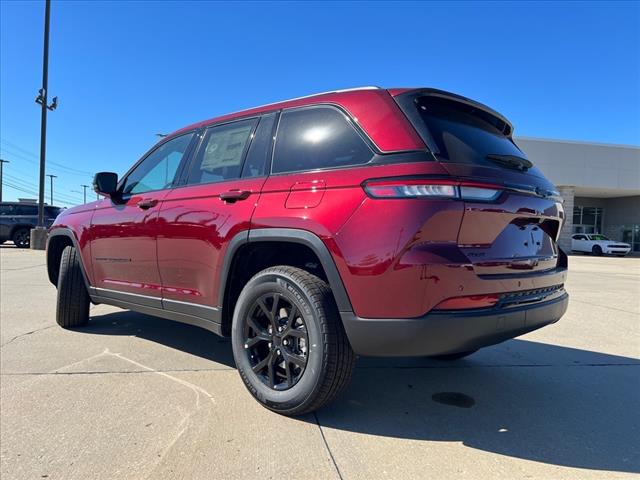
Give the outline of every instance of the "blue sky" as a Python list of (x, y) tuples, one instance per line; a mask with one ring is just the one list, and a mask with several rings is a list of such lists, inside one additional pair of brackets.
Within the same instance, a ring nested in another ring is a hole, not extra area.
[[(240, 109), (315, 92), (362, 85), (397, 86), (431, 86), (453, 91), (486, 103), (507, 116), (515, 125), (516, 135), (640, 145), (640, 7), (638, 3), (523, 3), (395, 3), (375, 2), (336, 3), (101, 2), (52, 1), (49, 92), (59, 97), (59, 109), (49, 115), (47, 172), (58, 175), (54, 189), (63, 205), (82, 201), (80, 184), (91, 184), (91, 173), (104, 169), (122, 173), (156, 141), (155, 132), (169, 132), (193, 122)], [(11, 162), (5, 165), (5, 200), (37, 192), (40, 114), (34, 100), (41, 83), (43, 2), (1, 2), (0, 10), (0, 155)], [(8, 187), (6, 183), (21, 187), (25, 193)]]

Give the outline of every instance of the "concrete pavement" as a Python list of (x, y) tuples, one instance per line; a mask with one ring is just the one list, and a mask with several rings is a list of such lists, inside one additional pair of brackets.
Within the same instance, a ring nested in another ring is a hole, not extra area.
[[(46, 281), (44, 253), (1, 246), (0, 251), (0, 471), (1, 479), (171, 478), (298, 478), (302, 479), (443, 478), (632, 478), (640, 471), (640, 258), (571, 257), (568, 289), (572, 297), (568, 313), (558, 324), (482, 351), (460, 362), (448, 363), (425, 359), (360, 359), (352, 383), (344, 395), (314, 415), (290, 420), (261, 408), (246, 391), (235, 370), (229, 342), (203, 330), (103, 305), (91, 307), (91, 324), (83, 330), (65, 331), (55, 325), (55, 288)], [(466, 396), (459, 406), (433, 401), (434, 393), (456, 404), (454, 393)]]

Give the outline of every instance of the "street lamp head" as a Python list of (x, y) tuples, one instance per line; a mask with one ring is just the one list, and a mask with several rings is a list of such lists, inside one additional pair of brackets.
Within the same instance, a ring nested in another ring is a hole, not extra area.
[(35, 100), (36, 103), (40, 105), (42, 105), (44, 101), (44, 91), (41, 87), (41, 89), (39, 89), (39, 93)]
[(53, 97), (52, 103), (48, 106), (47, 107), (50, 111), (54, 111), (57, 108), (58, 104), (58, 97), (56, 96), (57, 97)]

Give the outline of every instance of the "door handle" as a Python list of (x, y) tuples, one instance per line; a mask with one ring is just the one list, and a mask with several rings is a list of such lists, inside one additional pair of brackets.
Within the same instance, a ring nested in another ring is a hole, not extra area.
[(246, 190), (229, 190), (220, 194), (221, 201), (222, 200), (229, 203), (233, 203), (239, 200), (245, 200), (250, 196), (251, 192)]
[(158, 201), (157, 199), (144, 199), (140, 201), (137, 204), (138, 207), (144, 210), (148, 209), (157, 205)]

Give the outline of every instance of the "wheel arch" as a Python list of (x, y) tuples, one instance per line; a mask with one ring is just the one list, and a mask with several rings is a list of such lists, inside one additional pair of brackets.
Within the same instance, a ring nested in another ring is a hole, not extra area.
[[(53, 285), (57, 286), (58, 276), (60, 268), (60, 262), (64, 248), (68, 246), (73, 246), (80, 253), (78, 242), (73, 232), (67, 228), (57, 228), (48, 233), (46, 251), (47, 271), (49, 280)], [(84, 282), (88, 292), (91, 291), (90, 286), (83, 261), (82, 255), (79, 254), (78, 256)]]
[(288, 228), (265, 228), (240, 232), (231, 239), (220, 270), (219, 297), (222, 313), (222, 330), (225, 335), (229, 334), (235, 301), (233, 297), (234, 287), (233, 282), (239, 267), (239, 261), (248, 247), (260, 245), (278, 245), (294, 247), (298, 246), (308, 252), (312, 253), (319, 263), (321, 268), (320, 276), (324, 276), (334, 296), (339, 312), (353, 312), (352, 306), (336, 265), (328, 248), (320, 238), (310, 231)]

